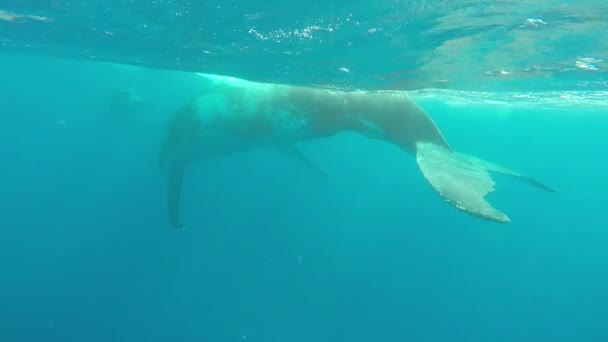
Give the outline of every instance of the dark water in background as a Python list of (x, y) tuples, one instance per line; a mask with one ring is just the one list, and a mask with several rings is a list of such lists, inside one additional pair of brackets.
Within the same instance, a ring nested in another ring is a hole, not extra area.
[[(0, 139), (1, 191), (0, 222), (0, 341), (524, 341), (607, 341), (608, 273), (605, 220), (608, 113), (602, 101), (561, 107), (545, 99), (520, 106), (522, 99), (508, 98), (510, 104), (473, 103), (471, 93), (419, 97), (419, 103), (433, 116), (454, 148), (527, 172), (560, 189), (559, 194), (546, 194), (501, 177), (491, 200), (514, 220), (510, 225), (499, 225), (466, 216), (443, 202), (425, 183), (412, 158), (383, 143), (347, 134), (301, 145), (303, 150), (329, 173), (329, 179), (321, 179), (293, 160), (270, 151), (258, 151), (204, 162), (189, 171), (184, 197), (184, 218), (191, 225), (178, 235), (167, 227), (164, 203), (164, 178), (158, 166), (158, 151), (165, 132), (164, 120), (188, 97), (188, 78), (168, 71), (135, 71), (99, 64), (4, 53), (0, 57)], [(130, 87), (155, 103), (148, 111), (111, 112), (109, 94)]]

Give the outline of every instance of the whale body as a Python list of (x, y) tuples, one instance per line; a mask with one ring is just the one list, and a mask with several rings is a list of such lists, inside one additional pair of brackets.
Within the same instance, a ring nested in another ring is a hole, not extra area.
[(368, 138), (384, 140), (415, 156), (418, 167), (430, 186), (449, 203), (458, 209), (481, 218), (503, 223), (510, 222), (509, 217), (486, 201), (485, 196), (496, 189), (489, 172), (495, 172), (511, 176), (543, 190), (552, 192), (557, 191), (533, 178), (465, 154), (454, 151), (430, 116), (405, 93), (388, 91), (344, 91), (270, 83), (263, 83), (219, 75), (199, 74), (201, 80), (198, 95), (175, 112), (169, 121), (167, 135), (161, 151), (161, 162), (167, 174), (167, 205), (170, 224), (179, 230), (183, 226), (180, 217), (180, 201), (184, 172), (189, 165), (213, 156), (264, 148), (273, 148), (291, 155), (315, 167), (293, 144), (298, 142), (327, 137), (346, 131), (354, 131)]

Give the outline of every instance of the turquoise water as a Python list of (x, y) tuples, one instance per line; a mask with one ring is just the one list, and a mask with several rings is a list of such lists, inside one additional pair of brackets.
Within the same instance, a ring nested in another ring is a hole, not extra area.
[[(605, 33), (608, 8), (601, 2), (505, 1), (417, 2), (413, 1), (264, 3), (160, 1), (39, 2), (9, 1), (0, 3), (0, 144), (2, 204), (0, 208), (0, 341), (589, 341), (608, 340), (608, 261), (605, 216), (608, 137)], [(329, 174), (326, 180), (287, 156), (265, 149), (208, 160), (188, 171), (182, 212), (189, 229), (177, 233), (168, 226), (165, 204), (165, 179), (157, 161), (169, 117), (193, 95), (191, 84), (195, 70), (256, 80), (340, 88), (407, 90), (432, 117), (454, 148), (530, 174), (559, 189), (559, 193), (543, 193), (506, 177), (495, 176), (497, 190), (489, 199), (513, 219), (505, 225), (477, 219), (451, 208), (428, 187), (413, 158), (384, 143), (348, 133), (300, 145), (303, 151)]]

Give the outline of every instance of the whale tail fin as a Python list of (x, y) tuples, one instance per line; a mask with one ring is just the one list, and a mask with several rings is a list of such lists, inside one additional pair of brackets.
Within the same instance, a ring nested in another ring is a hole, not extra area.
[(419, 142), (416, 145), (416, 159), (421, 172), (433, 189), (437, 191), (444, 199), (455, 207), (466, 212), (476, 216), (498, 222), (507, 223), (511, 220), (506, 214), (495, 208), (485, 199), (486, 195), (495, 191), (495, 184), (488, 171), (492, 171), (513, 177), (543, 190), (553, 192), (558, 191), (533, 178), (465, 154), (454, 152), (445, 147), (431, 143)]

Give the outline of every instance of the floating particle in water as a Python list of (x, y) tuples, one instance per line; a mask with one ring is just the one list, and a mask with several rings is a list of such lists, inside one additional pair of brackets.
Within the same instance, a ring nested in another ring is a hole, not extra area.
[(248, 32), (248, 33), (253, 35), (257, 38), (261, 40), (268, 40), (269, 38), (263, 35), (255, 29), (254, 28), (250, 28)]
[(342, 67), (338, 69), (340, 70), (339, 71), (343, 72), (348, 73), (350, 74), (351, 72), (348, 68)]
[(0, 10), (0, 20), (7, 21), (14, 21), (16, 18), (17, 20), (17, 15), (6, 11)]
[(245, 14), (246, 21), (247, 20), (257, 20), (262, 19), (265, 15), (265, 13), (261, 12), (257, 12), (255, 13)]
[(540, 25), (548, 25), (546, 24), (548, 23), (541, 19), (528, 18), (526, 21), (526, 25), (528, 26), (532, 26), (537, 27)]
[(489, 70), (485, 71), (485, 74), (491, 76), (506, 76), (511, 75), (514, 73), (504, 69), (496, 70)]
[(589, 57), (578, 57), (575, 63), (578, 68), (585, 70), (595, 71), (599, 70), (598, 66), (596, 64), (600, 63), (603, 61), (602, 60)]
[(35, 21), (46, 22), (52, 20), (46, 17), (33, 15), (28, 15), (11, 12), (3, 10), (0, 10), (0, 21), (15, 22)]

